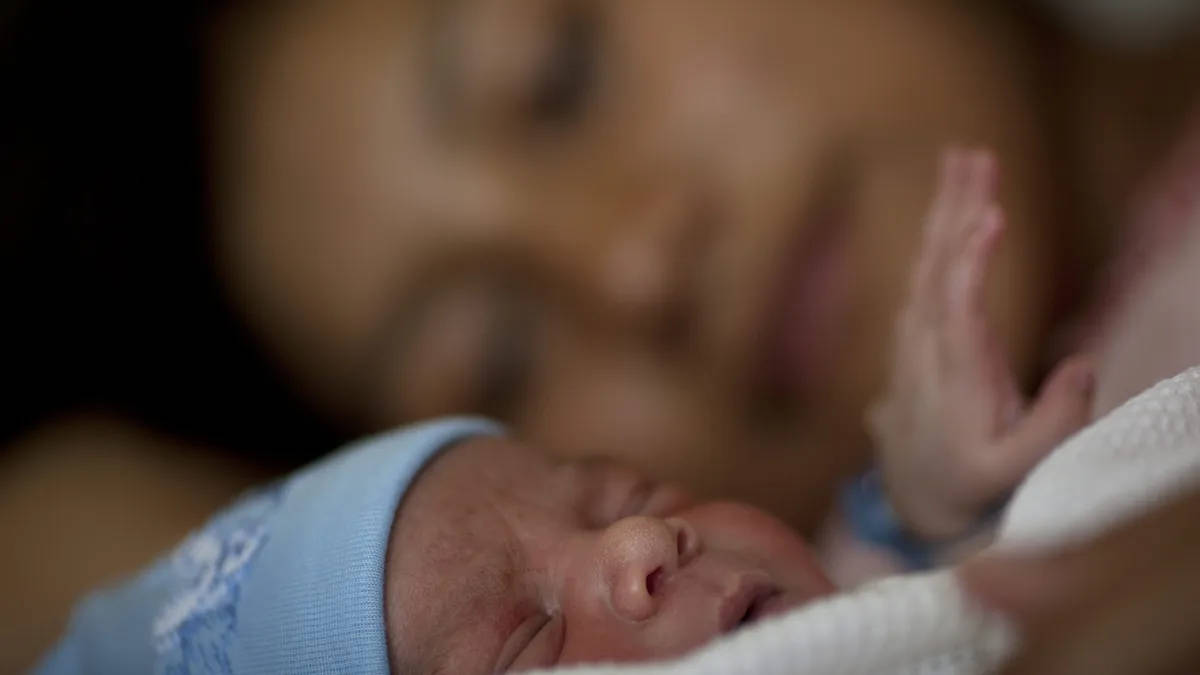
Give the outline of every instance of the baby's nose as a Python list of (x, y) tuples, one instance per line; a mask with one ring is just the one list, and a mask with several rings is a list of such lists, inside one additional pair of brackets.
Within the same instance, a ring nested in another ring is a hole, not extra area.
[(613, 524), (602, 535), (601, 549), (613, 610), (623, 618), (633, 621), (643, 621), (652, 617), (658, 609), (660, 591), (671, 575), (699, 552), (700, 542), (695, 530), (686, 521), (676, 518), (665, 519), (640, 516), (623, 519)]

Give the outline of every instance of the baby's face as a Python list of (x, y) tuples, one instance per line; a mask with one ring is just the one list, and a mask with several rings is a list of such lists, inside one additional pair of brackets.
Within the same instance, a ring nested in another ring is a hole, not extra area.
[(692, 504), (678, 488), (648, 481), (628, 469), (605, 462), (554, 463), (544, 455), (505, 439), (476, 439), (443, 453), (422, 475), (406, 497), (391, 533), (386, 571), (386, 611), (389, 646), (394, 672), (492, 673), (582, 662), (643, 660), (677, 655), (757, 618), (782, 611), (834, 590), (805, 544), (792, 529), (760, 510), (736, 503)]

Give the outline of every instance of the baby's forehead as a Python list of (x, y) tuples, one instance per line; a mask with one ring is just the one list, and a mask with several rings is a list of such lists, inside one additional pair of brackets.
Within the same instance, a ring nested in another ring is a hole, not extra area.
[(462, 631), (472, 631), (471, 641), (484, 642), (496, 638), (488, 630), (505, 624), (504, 612), (514, 610), (509, 598), (521, 595), (517, 586), (527, 581), (517, 571), (530, 569), (530, 561), (525, 559), (524, 539), (533, 530), (538, 537), (552, 536), (572, 524), (570, 497), (573, 469), (544, 456), (504, 441), (475, 441), (451, 450), (429, 467), (411, 488), (397, 514), (389, 544), (387, 571), (389, 634), (395, 645), (409, 657), (424, 661), (424, 652), (466, 639)]
[(506, 520), (519, 510), (526, 515), (536, 511), (544, 518), (566, 517), (573, 508), (572, 500), (579, 497), (587, 478), (576, 478), (572, 469), (535, 450), (501, 439), (480, 439), (449, 450), (423, 471), (400, 504), (392, 539), (403, 543), (398, 558), (416, 565), (445, 569), (470, 561), (491, 543), (503, 544), (512, 533)]
[(475, 514), (481, 507), (516, 496), (542, 493), (555, 482), (557, 465), (549, 456), (524, 445), (503, 439), (475, 439), (447, 451), (420, 474), (401, 507), (401, 514), (405, 515), (410, 504), (423, 511), (426, 517), (439, 513), (453, 513), (459, 517)]
[(546, 537), (578, 527), (590, 527), (606, 513), (620, 507), (625, 501), (648, 489), (649, 483), (639, 473), (604, 459), (591, 459), (563, 462), (532, 449), (501, 439), (482, 439), (451, 450), (422, 473), (401, 503), (392, 532), (393, 562), (405, 568), (405, 573), (446, 579), (467, 567), (479, 568), (499, 562), (497, 550), (511, 558), (529, 536)]
[(650, 482), (639, 472), (623, 464), (601, 457), (590, 457), (565, 461), (531, 447), (504, 439), (478, 439), (448, 451), (421, 474), (401, 507), (401, 515), (407, 515), (409, 504), (421, 511), (421, 518), (430, 518), (438, 514), (451, 515), (456, 518), (484, 517), (498, 506), (533, 505), (551, 508), (573, 508), (595, 499), (604, 491), (612, 488), (645, 486)]

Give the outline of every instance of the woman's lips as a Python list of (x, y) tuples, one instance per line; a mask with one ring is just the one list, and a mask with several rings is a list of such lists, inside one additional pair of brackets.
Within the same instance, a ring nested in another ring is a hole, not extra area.
[(804, 229), (790, 252), (784, 256), (772, 304), (765, 319), (763, 370), (763, 379), (769, 391), (795, 396), (816, 390), (831, 375), (834, 353), (842, 332), (842, 323), (849, 302), (850, 278), (846, 243), (849, 227), (842, 210), (825, 206), (804, 221)]

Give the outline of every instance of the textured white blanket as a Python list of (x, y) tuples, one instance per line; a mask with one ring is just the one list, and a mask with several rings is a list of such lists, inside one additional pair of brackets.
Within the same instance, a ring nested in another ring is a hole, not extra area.
[[(892, 578), (810, 605), (729, 636), (679, 660), (655, 664), (561, 668), (552, 672), (582, 675), (784, 675), (980, 675), (995, 671), (1012, 652), (1017, 641), (1004, 619), (972, 606), (948, 570), (930, 573)], [(1043, 549), (1085, 539), (1200, 482), (1200, 366), (1152, 387), (1064, 443), (1027, 478), (1008, 507), (995, 547), (1007, 549)]]

